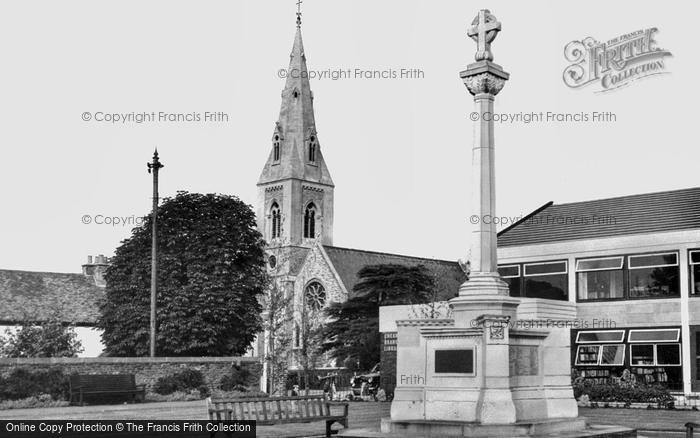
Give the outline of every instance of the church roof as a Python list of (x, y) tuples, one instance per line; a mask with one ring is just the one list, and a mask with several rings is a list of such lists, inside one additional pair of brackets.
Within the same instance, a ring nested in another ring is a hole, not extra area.
[(498, 247), (505, 247), (539, 244), (555, 242), (674, 231), (700, 229), (700, 187), (694, 188), (626, 196), (598, 200), (561, 204), (549, 203), (499, 233), (498, 238)]
[(55, 319), (80, 325), (93, 325), (99, 315), (98, 302), (104, 295), (104, 289), (97, 286), (91, 278), (82, 274), (67, 273), (35, 272), (15, 270), (0, 270), (0, 324), (11, 325), (27, 321), (37, 322)]
[(459, 287), (467, 278), (457, 262), (424, 258), (338, 247), (324, 245), (323, 247), (345, 287), (350, 294), (354, 286), (358, 281), (357, 273), (364, 267), (368, 265), (385, 264), (395, 264), (407, 266), (414, 266), (423, 265), (432, 275), (436, 283), (438, 295), (441, 300), (450, 299), (457, 295)]

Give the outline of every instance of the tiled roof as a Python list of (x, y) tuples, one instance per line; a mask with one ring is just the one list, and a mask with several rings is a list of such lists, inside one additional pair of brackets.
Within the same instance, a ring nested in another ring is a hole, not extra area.
[(686, 189), (563, 204), (549, 204), (498, 234), (498, 247), (517, 246), (628, 235), (696, 229), (700, 229), (700, 187)]
[(104, 296), (104, 289), (96, 286), (92, 279), (81, 274), (38, 272), (11, 270), (0, 270), (0, 323), (8, 325), (19, 323), (25, 321), (45, 321), (56, 318), (79, 325), (93, 325), (97, 318), (99, 313), (97, 302)]
[(423, 265), (433, 275), (437, 288), (438, 296), (442, 299), (450, 299), (457, 295), (459, 287), (467, 278), (457, 262), (422, 258), (400, 255), (328, 246), (323, 245), (324, 249), (349, 293), (358, 281), (357, 274), (364, 266), (382, 264), (397, 264), (407, 266)]

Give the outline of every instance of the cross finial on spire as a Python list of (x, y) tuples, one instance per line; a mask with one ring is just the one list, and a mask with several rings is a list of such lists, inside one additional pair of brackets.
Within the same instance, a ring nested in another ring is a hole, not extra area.
[(296, 12), (297, 17), (296, 21), (298, 29), (301, 25), (301, 5), (303, 1), (301, 0), (297, 0), (296, 5), (297, 3), (297, 14)]
[(493, 61), (493, 55), (490, 50), (491, 43), (495, 38), (497, 34), (501, 29), (501, 23), (492, 15), (488, 9), (482, 9), (472, 22), (472, 26), (468, 30), (467, 35), (477, 42), (477, 51), (475, 55), (476, 62), (484, 60)]

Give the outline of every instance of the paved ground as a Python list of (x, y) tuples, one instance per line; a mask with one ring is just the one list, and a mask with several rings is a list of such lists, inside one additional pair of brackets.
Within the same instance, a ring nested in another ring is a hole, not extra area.
[[(192, 402), (175, 402), (149, 403), (133, 405), (121, 405), (28, 409), (19, 409), (0, 411), (0, 419), (102, 419), (127, 420), (150, 419), (177, 419), (188, 420), (207, 419), (205, 401)], [(600, 409), (580, 409), (581, 415), (587, 417), (591, 423), (622, 425), (642, 430), (659, 429), (672, 429), (679, 430), (689, 421), (700, 422), (700, 411), (681, 411), (598, 408)], [(350, 406), (349, 420), (351, 428), (378, 428), (380, 418), (389, 416), (390, 403), (366, 402), (352, 402)], [(325, 428), (324, 423), (310, 423), (258, 427), (258, 437), (294, 437), (314, 435), (323, 435)], [(661, 433), (643, 433), (644, 437), (681, 437), (683, 434)]]

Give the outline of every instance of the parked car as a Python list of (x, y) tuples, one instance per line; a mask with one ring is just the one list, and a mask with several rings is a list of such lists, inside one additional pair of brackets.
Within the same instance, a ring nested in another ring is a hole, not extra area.
[(369, 373), (364, 374), (354, 375), (350, 380), (351, 392), (346, 397), (347, 400), (366, 400), (385, 401), (387, 398), (384, 390), (380, 388), (381, 378), (381, 374), (379, 370), (380, 364), (376, 364)]

